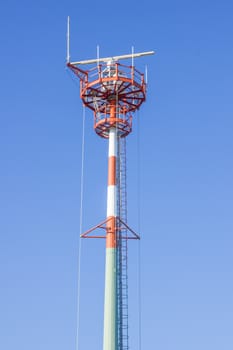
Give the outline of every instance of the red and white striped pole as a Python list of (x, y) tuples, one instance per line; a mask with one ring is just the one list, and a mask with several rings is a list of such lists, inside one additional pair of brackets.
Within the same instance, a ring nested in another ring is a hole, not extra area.
[[(107, 202), (107, 213), (106, 248), (105, 282), (105, 294), (104, 317), (104, 341), (103, 350), (117, 350), (117, 293), (116, 295), (117, 288), (116, 284), (117, 280), (116, 252), (117, 246), (116, 228), (117, 206), (117, 179), (116, 172), (118, 140), (117, 135), (117, 128), (114, 126), (109, 129), (109, 142), (108, 165), (108, 179)], [(112, 102), (110, 112), (110, 121), (116, 119), (116, 103)]]

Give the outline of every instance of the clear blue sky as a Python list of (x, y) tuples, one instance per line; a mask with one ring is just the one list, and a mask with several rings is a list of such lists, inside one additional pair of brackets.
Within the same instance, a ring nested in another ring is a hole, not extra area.
[[(233, 6), (231, 1), (122, 1), (112, 2), (48, 1), (42, 0), (37, 2), (23, 1), (5, 2), (1, 5), (0, 37), (1, 41), (0, 170), (0, 348), (6, 350), (75, 350), (78, 239), (79, 221), (82, 106), (79, 100), (79, 86), (73, 82), (65, 67), (66, 33), (66, 17), (71, 16), (71, 53), (73, 59), (93, 58), (96, 54), (96, 44), (100, 45), (101, 56), (129, 53), (133, 44), (135, 51), (158, 50), (158, 55), (137, 61), (140, 69), (147, 63), (149, 70), (148, 99), (134, 119), (134, 132), (128, 138), (128, 207), (130, 225), (137, 230), (139, 206), (142, 238), (141, 247), (142, 293), (142, 349), (177, 350), (233, 350), (233, 344), (233, 214), (233, 167), (232, 163), (233, 143), (233, 101), (232, 97), (233, 53)], [(80, 332), (80, 349), (102, 349), (104, 241), (84, 241), (82, 245)], [(107, 143), (95, 135), (92, 128), (92, 115), (87, 110), (84, 199), (84, 228), (88, 228), (104, 218), (106, 209), (106, 175)], [(130, 244), (130, 342), (132, 350), (138, 350), (137, 308), (137, 243)], [(139, 168), (140, 172), (140, 197), (137, 190)]]

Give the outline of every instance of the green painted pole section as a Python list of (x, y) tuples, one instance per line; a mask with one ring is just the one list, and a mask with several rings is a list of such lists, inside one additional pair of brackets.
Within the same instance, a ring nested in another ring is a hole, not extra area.
[(105, 282), (105, 294), (104, 317), (104, 343), (103, 350), (117, 350), (117, 312), (116, 303), (117, 299), (116, 290), (116, 274), (117, 270), (116, 263), (116, 248), (106, 248), (106, 259)]

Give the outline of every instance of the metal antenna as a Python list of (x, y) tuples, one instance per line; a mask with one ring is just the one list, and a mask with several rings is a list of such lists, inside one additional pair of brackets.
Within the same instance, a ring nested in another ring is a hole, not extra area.
[(133, 45), (131, 49), (132, 55), (132, 68), (134, 65), (134, 47)]
[[(111, 57), (99, 58), (99, 62), (117, 61), (125, 59), (130, 59), (144, 56), (151, 55), (155, 54), (157, 52), (153, 51), (149, 51), (147, 52), (135, 53), (131, 54), (116, 56)], [(92, 64), (97, 63), (97, 59), (88, 59), (90, 60), (85, 60), (73, 62), (70, 62), (71, 65), (79, 65)]]
[(67, 55), (66, 60), (67, 58), (67, 63), (70, 62), (70, 18), (68, 15), (67, 22)]
[(148, 81), (148, 68), (146, 64), (145, 69), (145, 82), (147, 85)]
[(97, 64), (99, 67), (99, 45), (97, 45)]

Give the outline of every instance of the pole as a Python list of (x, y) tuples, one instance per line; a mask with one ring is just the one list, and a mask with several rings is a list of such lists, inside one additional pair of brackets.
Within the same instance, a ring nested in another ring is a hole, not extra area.
[(71, 62), (70, 61), (70, 18), (68, 15), (67, 22), (67, 63)]
[[(105, 292), (104, 315), (104, 339), (103, 350), (117, 350), (117, 275), (116, 252), (117, 246), (116, 227), (117, 205), (117, 190), (116, 175), (117, 153), (117, 146), (118, 142), (117, 135), (117, 130), (115, 126), (110, 128), (109, 133), (109, 142), (108, 165), (108, 179), (107, 202), (107, 219), (109, 219), (107, 226), (106, 247), (105, 283)], [(116, 117), (116, 103), (114, 100), (110, 108), (110, 120)]]

